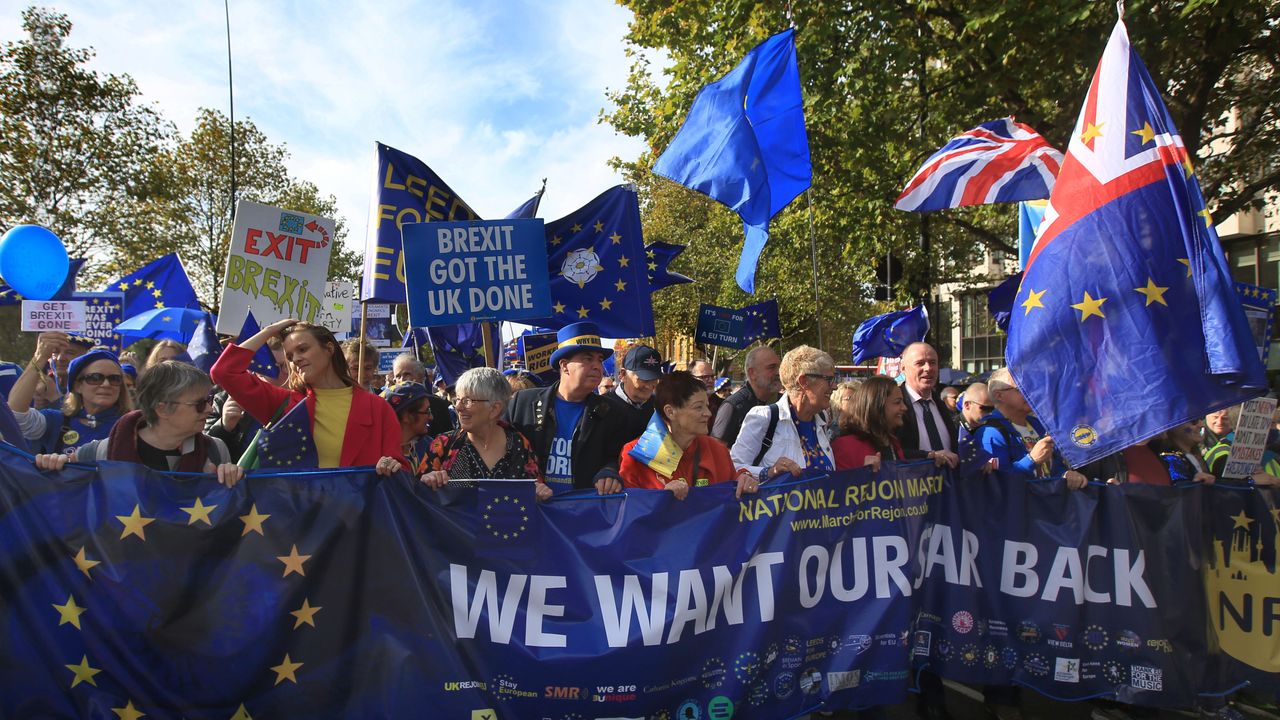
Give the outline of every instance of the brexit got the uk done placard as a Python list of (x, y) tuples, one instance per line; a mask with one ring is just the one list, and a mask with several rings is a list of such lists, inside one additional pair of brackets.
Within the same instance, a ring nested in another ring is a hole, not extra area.
[(543, 223), (540, 219), (416, 223), (403, 226), (403, 235), (408, 309), (411, 326), (423, 327), (503, 320), (514, 320), (545, 317), (552, 314)]

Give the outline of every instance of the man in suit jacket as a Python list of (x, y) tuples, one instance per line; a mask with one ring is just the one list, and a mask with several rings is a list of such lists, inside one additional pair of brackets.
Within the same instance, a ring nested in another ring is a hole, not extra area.
[(908, 346), (902, 354), (902, 371), (905, 377), (902, 387), (910, 413), (896, 433), (907, 458), (928, 458), (955, 468), (958, 462), (957, 426), (950, 412), (936, 395), (939, 369), (939, 361), (937, 351), (925, 342), (917, 342)]
[(617, 470), (622, 446), (641, 435), (647, 421), (615, 398), (598, 395), (596, 391), (603, 376), (603, 360), (613, 353), (602, 345), (594, 323), (581, 322), (569, 325), (558, 332), (558, 347), (551, 357), (551, 365), (559, 370), (559, 380), (549, 387), (523, 390), (515, 393), (507, 410), (507, 420), (529, 440), (537, 456), (548, 486), (556, 493), (595, 487), (600, 494), (620, 493), (622, 486)]

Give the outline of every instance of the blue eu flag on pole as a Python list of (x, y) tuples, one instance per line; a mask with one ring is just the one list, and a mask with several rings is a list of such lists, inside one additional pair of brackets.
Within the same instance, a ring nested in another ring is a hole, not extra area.
[(214, 321), (206, 312), (197, 324), (191, 340), (188, 344), (185, 354), (194, 366), (207, 373), (220, 356), (222, 348), (217, 334), (214, 329)]
[[(254, 354), (251, 359), (249, 369), (253, 372), (274, 379), (279, 373), (279, 367), (269, 346), (264, 343)], [(247, 313), (241, 332), (235, 341), (238, 345), (257, 334), (261, 329), (250, 309)]]
[(693, 279), (669, 269), (670, 264), (687, 246), (658, 241), (646, 245), (646, 264), (651, 292), (655, 292), (669, 286), (693, 282)]
[(313, 468), (318, 466), (318, 456), (311, 427), (311, 419), (305, 401), (299, 401), (276, 422), (262, 431), (256, 438), (260, 469), (284, 469)]
[(743, 307), (741, 311), (744, 316), (742, 335), (740, 339), (741, 347), (745, 347), (751, 344), (765, 339), (781, 337), (778, 318), (778, 308), (776, 300), (769, 300), (764, 302)]
[(505, 219), (529, 219), (536, 218), (542, 197), (545, 192), (545, 183), (544, 187), (537, 192), (533, 197), (526, 201), (506, 216)]
[(757, 45), (729, 74), (703, 88), (695, 99), (684, 124), (653, 167), (655, 173), (700, 192), (729, 207), (741, 216), (746, 236), (736, 275), (737, 282), (745, 292), (754, 293), (756, 266), (768, 237), (768, 221), (811, 184), (812, 169), (807, 141), (793, 28), (786, 30)]
[(141, 313), (163, 307), (200, 309), (199, 303), (192, 285), (177, 254), (171, 253), (157, 259), (138, 270), (108, 284), (103, 290), (124, 292), (124, 300), (122, 316), (126, 320)]
[(1074, 467), (1118, 451), (1189, 420), (1263, 393), (1264, 371), (1199, 188), (1189, 154), (1141, 60), (1131, 47), (1123, 21), (1117, 22), (1091, 84), (1015, 300), (1007, 349), (1010, 368), (1027, 400), (1045, 424), (1067, 462)]
[(910, 310), (892, 312), (873, 317), (865, 321), (855, 330), (852, 340), (852, 363), (860, 364), (869, 359), (880, 357), (898, 358), (909, 344), (922, 341), (929, 328), (929, 322), (926, 309), (922, 305)]
[(440, 220), (473, 220), (479, 217), (438, 175), (419, 159), (381, 143), (376, 143), (376, 173), (371, 202), (366, 240), (360, 300), (399, 304), (406, 302), (401, 228), (404, 224)]
[(648, 261), (643, 240), (636, 190), (631, 185), (619, 185), (607, 191), (564, 218), (546, 223), (550, 285), (554, 316), (545, 319), (527, 320), (528, 324), (556, 328), (580, 321), (594, 321), (603, 336), (617, 338), (653, 336), (654, 328)]
[(491, 346), (497, 351), (501, 344), (499, 323), (465, 323), (455, 325), (432, 327), (424, 329), (434, 353), (437, 364), (437, 377), (443, 379), (447, 385), (453, 385), (463, 373), (472, 368), (485, 366), (483, 328), (487, 325), (490, 331)]
[(1001, 331), (1008, 332), (1014, 303), (1022, 278), (1023, 274), (1019, 272), (1002, 281), (999, 285), (988, 292), (987, 306), (989, 314)]

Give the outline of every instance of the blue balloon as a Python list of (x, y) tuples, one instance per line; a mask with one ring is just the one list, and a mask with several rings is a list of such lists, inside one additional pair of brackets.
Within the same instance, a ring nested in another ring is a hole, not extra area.
[(68, 255), (62, 242), (52, 231), (37, 225), (18, 225), (7, 231), (0, 239), (0, 277), (25, 299), (44, 300), (52, 298), (61, 288), (66, 280), (69, 267)]

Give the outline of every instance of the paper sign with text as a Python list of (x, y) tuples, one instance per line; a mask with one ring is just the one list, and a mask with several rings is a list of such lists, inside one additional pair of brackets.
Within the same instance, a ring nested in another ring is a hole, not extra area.
[(257, 322), (264, 327), (280, 319), (293, 318), (312, 323), (318, 322), (322, 307), (335, 224), (334, 220), (304, 213), (240, 200), (237, 206), (216, 330), (221, 334), (238, 335), (247, 314), (251, 309)]
[(403, 231), (410, 324), (416, 328), (476, 322), (547, 317), (552, 314), (547, 265), (546, 241), (542, 219), (420, 223), (405, 225)]
[(350, 332), (352, 326), (351, 309), (357, 305), (354, 300), (355, 288), (354, 283), (328, 281), (325, 287), (325, 292), (320, 313), (317, 319), (319, 323), (334, 333), (345, 333)]
[(702, 343), (733, 348), (744, 348), (742, 340), (745, 316), (740, 310), (705, 304), (701, 304), (699, 311), (695, 340)]
[(22, 302), (22, 311), (21, 330), (32, 332), (55, 331), (78, 333), (85, 329), (85, 303), (81, 301), (53, 300), (24, 300)]
[(392, 348), (388, 349), (379, 349), (379, 358), (378, 373), (392, 373), (395, 359), (400, 355), (407, 351), (402, 348)]
[(121, 336), (115, 332), (115, 327), (124, 320), (122, 308), (124, 301), (124, 293), (119, 292), (83, 293), (78, 292), (71, 296), (73, 300), (85, 302), (85, 326), (79, 334), (93, 339), (96, 345), (104, 346), (119, 354), (123, 349)]
[(1223, 478), (1247, 478), (1260, 469), (1277, 402), (1276, 398), (1258, 398), (1242, 404), (1229, 455), (1222, 474)]

